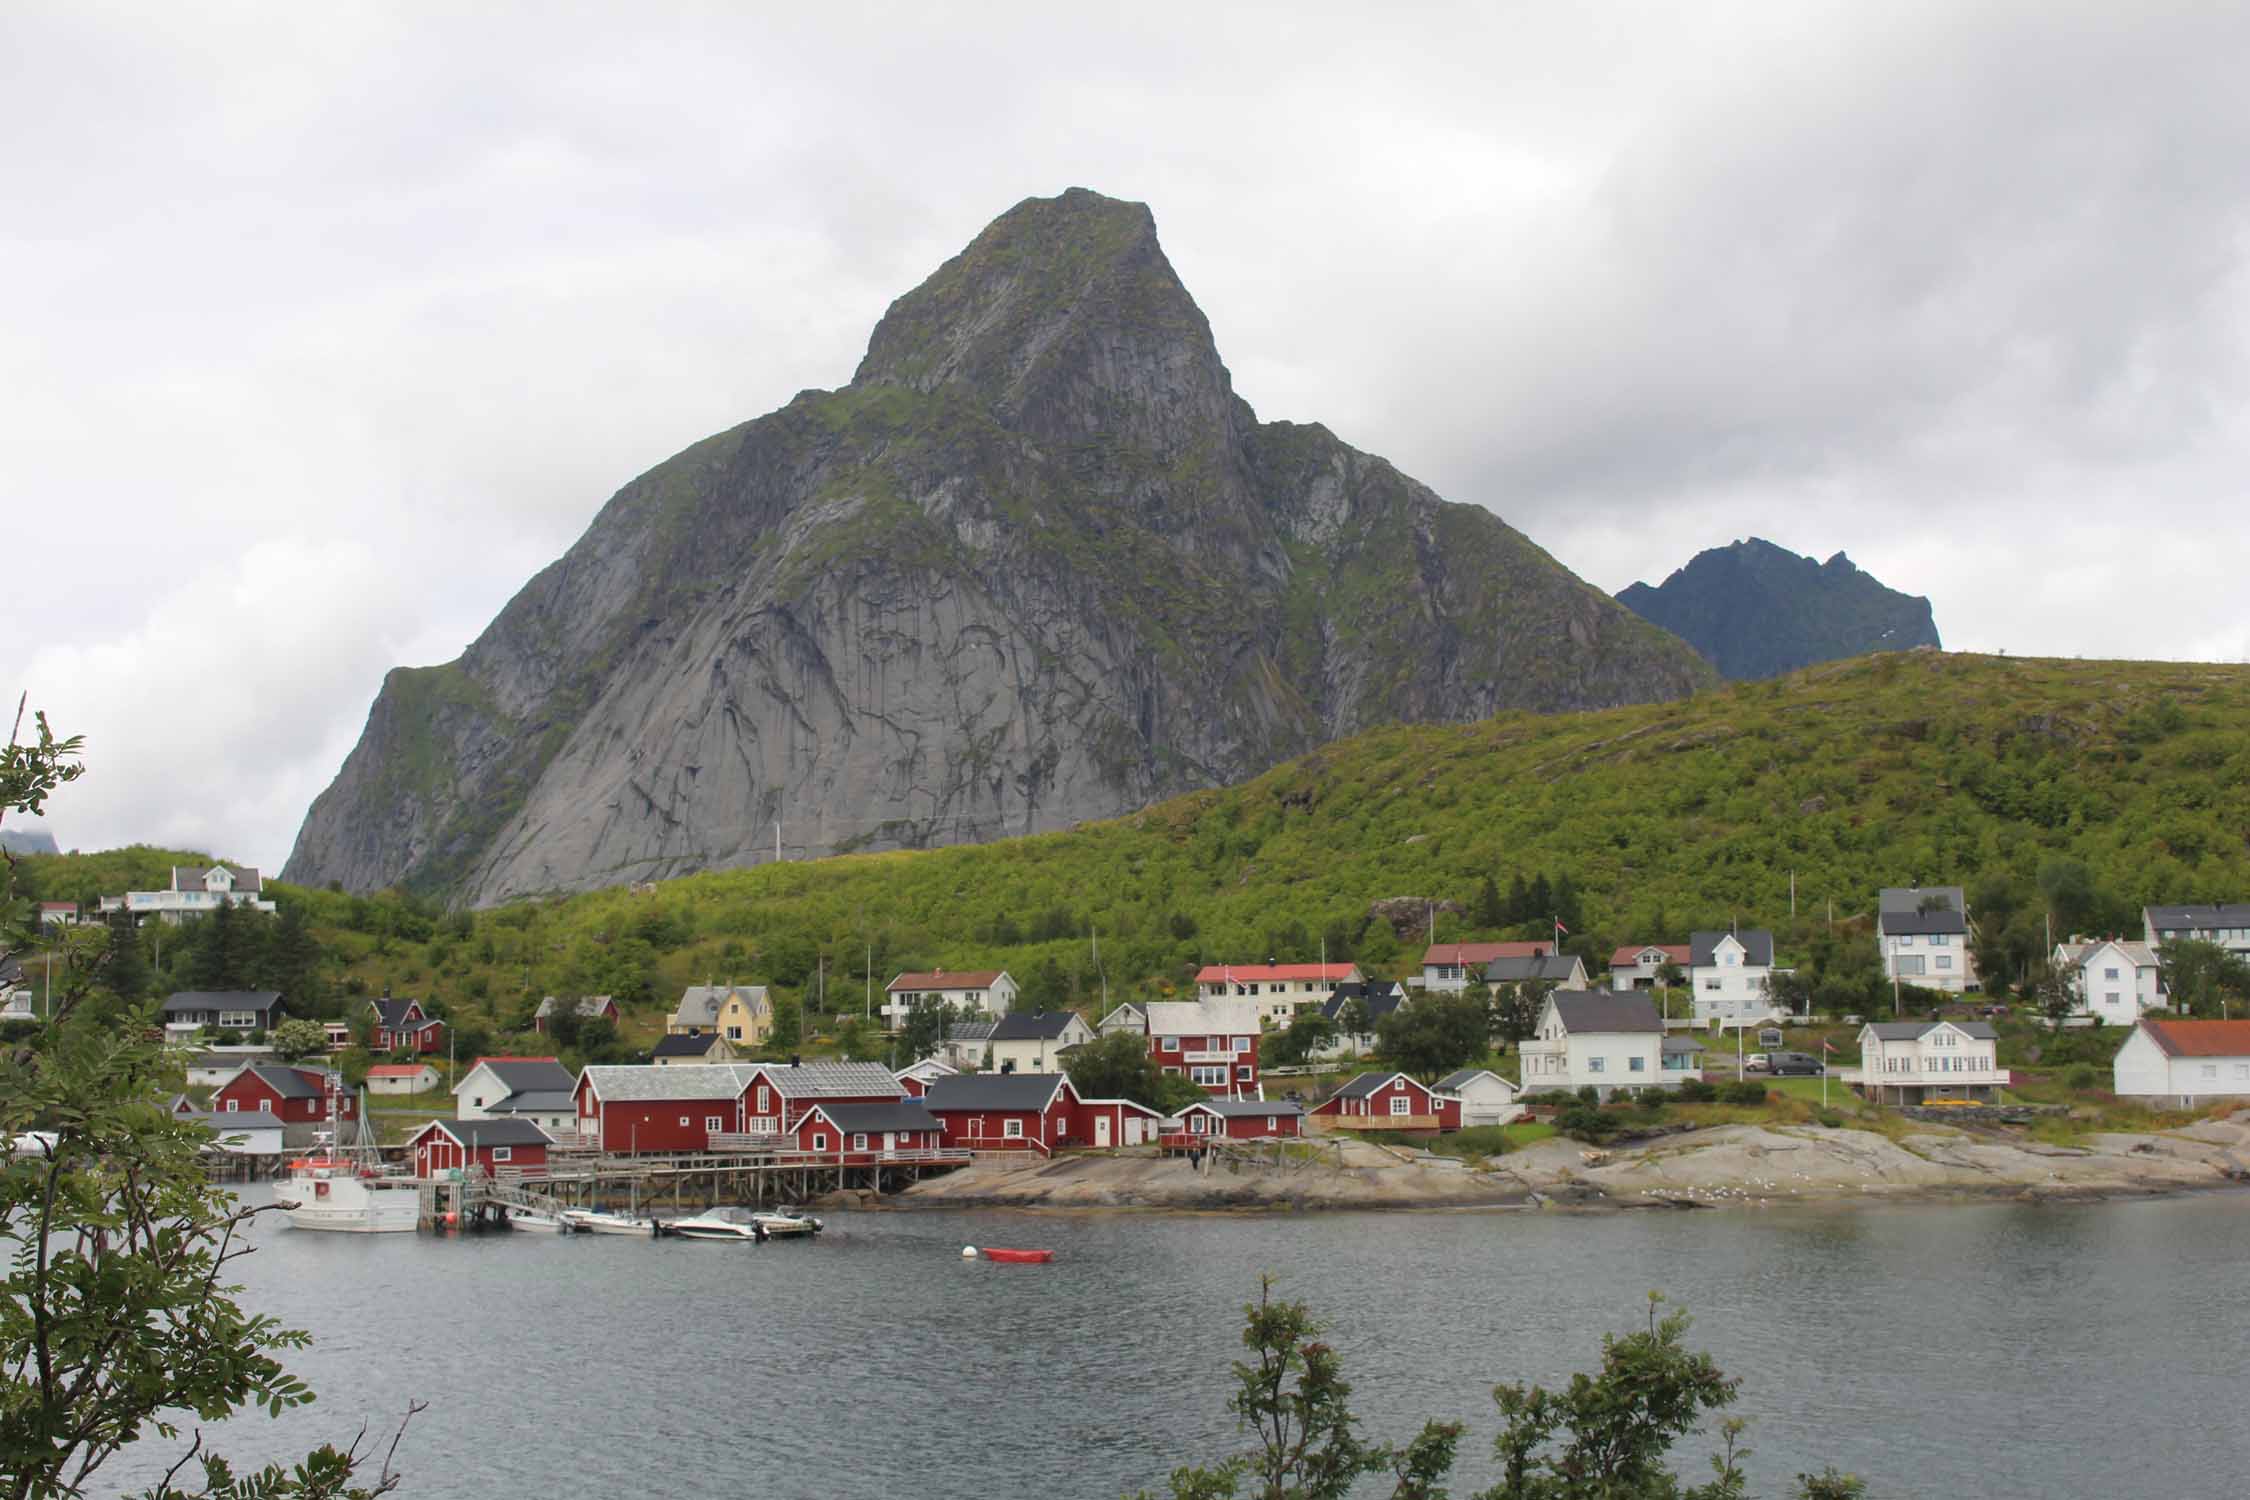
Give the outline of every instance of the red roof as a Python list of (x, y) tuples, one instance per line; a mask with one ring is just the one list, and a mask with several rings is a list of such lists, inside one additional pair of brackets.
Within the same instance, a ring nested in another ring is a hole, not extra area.
[(1236, 964), (1208, 965), (1197, 973), (1196, 982), (1200, 984), (1302, 980), (1345, 982), (1356, 972), (1356, 966), (1350, 963), (1251, 965)]
[(2250, 1056), (2250, 1020), (2167, 1020), (2145, 1017), (2138, 1023), (2169, 1056), (2234, 1057)]
[(1610, 963), (1612, 967), (1628, 966), (1638, 963), (1640, 954), (1653, 949), (1663, 952), (1669, 960), (1684, 967), (1691, 963), (1691, 946), (1684, 944), (1655, 944), (1651, 943), (1620, 947), (1611, 955)]
[(541, 1056), (523, 1055), (482, 1055), (472, 1060), (472, 1069), (488, 1062), (559, 1062), (559, 1057), (552, 1055)]
[(986, 989), (991, 987), (1006, 971), (939, 971), (901, 973), (886, 986), (886, 992), (932, 990)]
[(430, 1064), (385, 1064), (372, 1066), (367, 1071), (367, 1077), (410, 1077), (417, 1076), (429, 1068)]
[(77, 904), (72, 902), (44, 901), (39, 903), (39, 910), (44, 911), (77, 911)]
[(1553, 955), (1555, 945), (1551, 939), (1516, 941), (1473, 943), (1456, 943), (1433, 945), (1426, 950), (1422, 962), (1425, 967), (1440, 965), (1485, 965), (1502, 958), (1526, 958)]

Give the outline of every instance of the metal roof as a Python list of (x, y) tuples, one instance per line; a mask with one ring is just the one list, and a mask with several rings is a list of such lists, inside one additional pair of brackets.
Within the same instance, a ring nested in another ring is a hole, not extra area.
[(244, 1009), (262, 1011), (272, 1009), (280, 1003), (281, 996), (279, 991), (188, 991), (173, 993), (162, 1005), (162, 1014), (173, 1015), (194, 1012)]
[(1183, 1114), (1201, 1110), (1223, 1117), (1249, 1117), (1303, 1115), (1304, 1111), (1297, 1102), (1247, 1099), (1219, 1099), (1214, 1098), (1194, 1102), (1183, 1107), (1179, 1112)]
[(922, 1102), (914, 1099), (885, 1103), (820, 1102), (813, 1107), (845, 1133), (871, 1133), (910, 1131), (939, 1131), (941, 1127)]
[(571, 1113), (575, 1110), (574, 1094), (568, 1090), (555, 1091), (529, 1091), (513, 1093), (496, 1103), (485, 1107), (489, 1114), (558, 1113)]
[(1966, 932), (1966, 920), (1960, 912), (1949, 908), (1926, 911), (1909, 910), (1881, 912), (1878, 919), (1880, 930), (1887, 935), (1958, 934)]
[[(881, 1064), (870, 1062), (821, 1062), (784, 1065), (767, 1063), (739, 1065), (745, 1073), (761, 1074), (786, 1099), (830, 1097), (900, 1097), (903, 1093), (894, 1074)], [(666, 1073), (681, 1069), (667, 1068)]]
[(2250, 903), (2226, 903), (2215, 905), (2153, 905), (2145, 908), (2145, 917), (2149, 925), (2157, 931), (2176, 931), (2250, 927)]
[(1262, 1010), (1259, 1000), (1251, 998), (1222, 998), (1190, 1002), (1151, 1002), (1146, 1006), (1148, 1032), (1156, 1036), (1203, 1035), (1257, 1035), (1262, 1029)]
[(658, 1039), (652, 1049), (652, 1057), (702, 1057), (724, 1042), (715, 1031), (696, 1035), (670, 1034)]
[(1487, 982), (1560, 981), (1571, 979), (1579, 972), (1579, 960), (1573, 955), (1546, 955), (1530, 957), (1500, 957), (1492, 960), (1485, 966), (1484, 977)]
[(1965, 899), (1962, 887), (1956, 886), (1883, 888), (1879, 891), (1878, 910), (1882, 915), (1897, 912), (1913, 913), (1920, 909), (1925, 899), (1936, 898), (1956, 912), (1965, 912)]
[(757, 1068), (744, 1064), (704, 1064), (658, 1067), (650, 1065), (596, 1065), (585, 1068), (581, 1077), (589, 1081), (599, 1098), (610, 1101), (734, 1099), (748, 1086)]
[(1044, 1108), (1059, 1088), (1068, 1084), (1065, 1075), (1054, 1073), (985, 1073), (956, 1075), (932, 1081), (922, 1101), (929, 1111), (982, 1110), (1038, 1110)]
[(319, 1099), (325, 1096), (324, 1076), (285, 1066), (249, 1065), (243, 1071), (257, 1076), (284, 1099)]
[(1403, 1073), (1394, 1070), (1386, 1072), (1366, 1072), (1357, 1075), (1338, 1089), (1333, 1097), (1370, 1097), (1394, 1078), (1405, 1078), (1417, 1088), (1424, 1087)]
[(471, 1149), (494, 1146), (551, 1145), (553, 1139), (538, 1126), (528, 1121), (508, 1119), (464, 1120), (439, 1119), (418, 1130), (411, 1139), (416, 1139), (434, 1129), (444, 1132)]
[(503, 1088), (512, 1093), (558, 1091), (568, 1094), (575, 1089), (576, 1077), (556, 1059), (500, 1059), (484, 1058), (476, 1065), (490, 1072)]
[(1018, 1012), (1004, 1015), (996, 1024), (989, 1040), (996, 1042), (1059, 1039), (1078, 1018), (1076, 1013), (1068, 1011), (1042, 1012)]

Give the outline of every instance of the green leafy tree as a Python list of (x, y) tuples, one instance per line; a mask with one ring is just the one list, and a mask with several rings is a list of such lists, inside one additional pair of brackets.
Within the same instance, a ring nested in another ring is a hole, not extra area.
[(1411, 1005), (1402, 1005), (1378, 1022), (1377, 1036), (1379, 1051), (1401, 1069), (1429, 1081), (1484, 1056), (1488, 1046), (1488, 1023), (1484, 1007), (1459, 994), (1427, 997)]
[(294, 1061), (324, 1052), (327, 1047), (327, 1035), (324, 1027), (317, 1022), (303, 1019), (289, 1019), (275, 1027), (268, 1040), (277, 1057), (285, 1061)]
[(1496, 987), (1488, 1007), (1490, 1034), (1504, 1045), (1520, 1044), (1535, 1033), (1550, 985), (1539, 981), (1524, 981)]
[(912, 1006), (902, 1025), (898, 1039), (898, 1054), (909, 1064), (931, 1056), (942, 1045), (959, 1015), (952, 1004), (924, 997)]
[(1344, 1500), (1367, 1475), (1386, 1474), (1392, 1479), (1391, 1500), (1443, 1500), (1438, 1484), (1452, 1468), (1461, 1426), (1429, 1422), (1413, 1440), (1401, 1448), (1367, 1442), (1349, 1403), (1352, 1386), (1343, 1376), (1340, 1355), (1320, 1339), (1321, 1328), (1303, 1303), (1273, 1299), (1271, 1277), (1262, 1282), (1260, 1301), (1246, 1306), (1242, 1342), (1249, 1355), (1232, 1366), (1236, 1388), (1226, 1404), (1254, 1441), (1248, 1451), (1207, 1467), (1183, 1467), (1170, 1474), (1170, 1500), (1228, 1500), (1245, 1492), (1258, 1500)]
[(1176, 1075), (1167, 1075), (1149, 1054), (1146, 1038), (1136, 1033), (1118, 1032), (1075, 1049), (1065, 1061), (1065, 1069), (1079, 1095), (1088, 1098), (1123, 1098), (1167, 1113), (1208, 1096), (1198, 1085)]
[(299, 1017), (325, 1017), (331, 1014), (322, 974), (323, 950), (302, 902), (290, 901), (282, 906), (268, 941), (263, 977), (265, 984), (281, 993), (286, 1007)]
[(1706, 1415), (1733, 1404), (1741, 1382), (1725, 1376), (1707, 1354), (1688, 1351), (1682, 1342), (1690, 1321), (1682, 1309), (1664, 1313), (1662, 1297), (1651, 1295), (1646, 1331), (1604, 1338), (1600, 1371), (1575, 1374), (1562, 1392), (1505, 1383), (1493, 1391), (1504, 1422), (1494, 1446), (1503, 1477), (1478, 1500), (1736, 1500), (1745, 1494), (1739, 1421), (1722, 1423), (1723, 1449), (1711, 1459), (1715, 1477), (1709, 1484), (1683, 1488), (1667, 1461), (1671, 1447), (1700, 1427)]
[[(65, 1500), (95, 1487), (105, 1464), (130, 1443), (179, 1440), (183, 1413), (212, 1422), (248, 1405), (278, 1413), (312, 1398), (276, 1355), (303, 1345), (307, 1336), (239, 1308), (226, 1272), (247, 1251), (240, 1230), (256, 1213), (210, 1185), (201, 1162), (203, 1131), (171, 1115), (161, 1100), (181, 1085), (177, 1061), (149, 1037), (154, 1011), (130, 1010), (121, 1026), (96, 992), (107, 945), (94, 938), (68, 946), (52, 1022), (0, 1048), (0, 1139), (49, 1131), (52, 1143), (0, 1166), (0, 1238), (15, 1246), (0, 1293), (0, 1494), (11, 1500)], [(221, 1457), (204, 1452), (199, 1432), (178, 1462), (146, 1495), (168, 1500), (225, 1496), (370, 1497), (397, 1486), (387, 1455), (374, 1478), (358, 1482), (371, 1457), (356, 1440), (346, 1452), (324, 1447), (297, 1465), (237, 1476)], [(40, 715), (36, 742), (10, 744), (0, 762), (0, 813), (38, 810), (52, 792), (80, 775), (77, 739), (56, 740)], [(0, 957), (17, 950), (30, 936), (28, 911), (15, 897), (12, 861), (0, 866)]]
[(1507, 911), (1495, 881), (1491, 874), (1486, 874), (1482, 879), (1472, 910), (1472, 921), (1479, 930), (1496, 931), (1508, 925)]
[(2177, 939), (2165, 944), (2159, 955), (2164, 990), (2173, 1008), (2196, 1017), (2219, 1018), (2250, 1013), (2250, 963), (2217, 944), (2201, 940)]
[(1262, 1045), (1261, 1060), (1266, 1065), (1289, 1067), (1304, 1064), (1316, 1050), (1331, 1043), (1337, 1034), (1337, 1025), (1318, 1010), (1307, 1010), (1293, 1017), (1288, 1026), (1266, 1038)]
[(120, 1000), (135, 1004), (149, 997), (154, 978), (143, 952), (140, 934), (130, 916), (120, 916), (109, 930), (108, 955), (101, 972), (101, 984)]

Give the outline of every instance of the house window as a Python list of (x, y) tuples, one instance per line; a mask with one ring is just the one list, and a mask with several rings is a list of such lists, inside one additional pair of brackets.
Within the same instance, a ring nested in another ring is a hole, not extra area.
[(729, 1040), (740, 1040), (742, 1034), (740, 1026), (728, 1026), (726, 1033)]
[(1232, 1050), (1238, 1054), (1247, 1053), (1251, 1046), (1251, 1038), (1244, 1036), (1238, 1036), (1233, 1039), (1233, 1046)]
[(2217, 1068), (2215, 1064), (2203, 1064), (2200, 1070), (2200, 1076), (2205, 1079), (2215, 1079), (2217, 1075)]
[(1708, 991), (1719, 991), (1722, 987), (1722, 980), (1716, 976), (1704, 981), (1703, 988)]
[(1236, 1073), (1238, 1080), (1247, 1082), (1253, 1078), (1255, 1069), (1248, 1065), (1237, 1066)]
[(2119, 977), (2119, 970), (2113, 967), (2104, 969), (2104, 979), (2111, 981), (2116, 981)]
[(225, 1108), (226, 1112), (239, 1112), (239, 1100), (232, 1098), (225, 1100)]
[(1950, 970), (1952, 966), (1952, 959), (1950, 955), (1938, 955), (1935, 960), (1935, 968), (1941, 971)]
[(1024, 1132), (1024, 1124), (1022, 1120), (1015, 1118), (1008, 1118), (1003, 1125), (1003, 1134), (1004, 1138), (1014, 1139), (1022, 1137)]
[(679, 1118), (678, 1124), (682, 1127), (686, 1127), (690, 1126), (691, 1122), (690, 1118), (684, 1116)]
[(1168, 1051), (1180, 1051), (1180, 1039), (1176, 1036), (1164, 1036), (1159, 1039), (1159, 1050)]
[[(1278, 1117), (1268, 1116), (1266, 1120), (1267, 1129), (1271, 1132), (1277, 1132), (1279, 1128)], [(2250, 1075), (2250, 1067), (2240, 1070), (2246, 1075)]]
[(1906, 935), (1900, 935), (1897, 939), (1898, 946), (1902, 948), (1913, 946), (1913, 937), (1910, 933)]
[(1193, 1082), (1206, 1087), (1223, 1087), (1228, 1081), (1227, 1069), (1223, 1066), (1197, 1066), (1190, 1070)]
[(767, 1112), (769, 1108), (769, 1100), (768, 1089), (762, 1085), (757, 1089), (756, 1102), (756, 1110), (762, 1114)]
[(1411, 1112), (1411, 1101), (1404, 1093), (1393, 1094), (1389, 1102), (1389, 1113), (1394, 1116), (1405, 1116)]
[(1188, 1121), (1190, 1133), (1200, 1135), (1208, 1132), (1208, 1121), (1204, 1115), (1198, 1113), (1190, 1116)]
[(723, 1131), (724, 1125), (723, 1117), (717, 1116), (710, 1116), (705, 1118), (704, 1127), (707, 1132), (718, 1132)]
[(1587, 1060), (1588, 1072), (1599, 1073), (1606, 1071), (1606, 1059), (1595, 1055)]
[(1643, 1056), (1635, 1055), (1628, 1060), (1629, 1071), (1636, 1072), (1645, 1072), (1645, 1060)]
[(512, 1147), (499, 1146), (491, 1149), (491, 1158), (495, 1163), (512, 1161)]
[(815, 1132), (810, 1139), (810, 1149), (817, 1152), (828, 1149), (828, 1137), (823, 1133)]
[(854, 1133), (852, 1137), (852, 1150), (861, 1151), (867, 1149), (868, 1138), (865, 1133)]

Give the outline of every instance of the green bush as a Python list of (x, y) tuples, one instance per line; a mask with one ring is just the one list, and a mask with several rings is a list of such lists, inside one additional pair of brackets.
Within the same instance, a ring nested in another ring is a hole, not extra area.
[(1600, 1104), (1600, 1092), (1594, 1085), (1584, 1085), (1577, 1090), (1575, 1096), (1580, 1102), (1590, 1106), (1594, 1106)]
[(1763, 1083), (1745, 1079), (1726, 1084), (1719, 1092), (1720, 1101), (1730, 1105), (1753, 1106), (1765, 1104), (1767, 1097), (1767, 1088)]
[(1617, 1133), (1619, 1125), (1615, 1117), (1603, 1110), (1583, 1102), (1577, 1102), (1563, 1110), (1555, 1119), (1555, 1127), (1561, 1133), (1573, 1139), (1596, 1144), (1607, 1140)]
[(1834, 1129), (1843, 1128), (1845, 1122), (1843, 1117), (1834, 1110), (1826, 1109), (1816, 1110), (1816, 1119), (1819, 1124), (1826, 1128)]
[(2089, 1090), (2095, 1086), (2099, 1077), (2096, 1069), (2090, 1063), (2078, 1063), (2069, 1068), (2065, 1076), (2065, 1082), (2071, 1089), (2079, 1091)]
[(1502, 1155), (1507, 1149), (1505, 1126), (1486, 1125), (1465, 1128), (1446, 1137), (1446, 1143), (1460, 1154)]
[(1678, 1099), (1683, 1102), (1696, 1103), (1710, 1102), (1717, 1097), (1717, 1088), (1708, 1081), (1701, 1079), (1690, 1079), (1682, 1081), (1675, 1092)]

